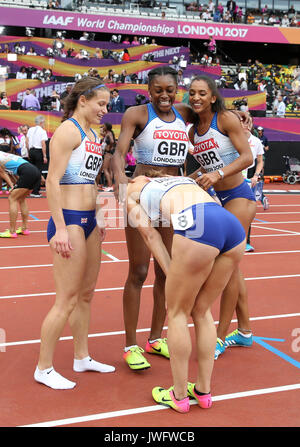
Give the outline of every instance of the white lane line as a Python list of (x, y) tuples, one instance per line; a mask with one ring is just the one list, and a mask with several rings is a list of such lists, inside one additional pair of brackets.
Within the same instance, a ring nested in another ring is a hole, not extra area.
[[(0, 300), (3, 299), (30, 298), (29, 297), (51, 296), (55, 295), (55, 292), (40, 292), (42, 293), (26, 294), (18, 295), (0, 296)], [(257, 280), (268, 280), (279, 279), (292, 278), (296, 278), (300, 277), (300, 274), (294, 274), (292, 275), (268, 276), (261, 277), (245, 278), (246, 281)], [(124, 289), (124, 286), (120, 287), (106, 288), (99, 289), (95, 289), (95, 292), (97, 292), (120, 291)], [(144, 285), (143, 288), (153, 288), (153, 285)]]
[[(279, 254), (291, 254), (300, 253), (300, 250), (285, 250), (281, 251), (277, 251), (259, 252), (245, 253), (244, 256), (270, 255)], [(0, 267), (0, 270), (23, 269), (28, 268), (40, 268), (51, 267), (54, 265), (52, 264), (40, 264), (36, 265), (24, 265), (8, 266), (4, 266)], [(102, 263), (117, 263), (119, 262), (124, 263), (129, 262), (129, 259), (120, 259), (106, 252), (102, 253), (104, 254), (112, 260), (110, 261), (106, 260), (102, 260)], [(153, 257), (149, 260), (153, 261)], [(19, 247), (22, 248), (24, 247)]]
[[(68, 418), (32, 424), (20, 426), (21, 427), (53, 427), (87, 422), (91, 421), (115, 418), (137, 414), (147, 413), (155, 411), (159, 411), (168, 410), (168, 408), (161, 405), (154, 405), (152, 406), (142, 407), (96, 414), (78, 417)], [(283, 392), (292, 391), (300, 389), (300, 382), (295, 384), (285, 385), (281, 386), (266, 388), (252, 390), (241, 392), (226, 394), (212, 397), (213, 402), (224, 401), (232, 399), (242, 398), (262, 395)], [(197, 404), (196, 400), (191, 400), (191, 405)]]
[[(294, 232), (294, 231), (278, 229), (274, 228), (266, 227), (261, 226), (261, 222), (259, 226), (255, 223), (251, 224), (252, 225), (250, 226), (254, 228), (259, 228), (269, 230), (281, 232), (297, 235), (300, 235), (300, 233), (298, 232)], [(270, 224), (272, 224), (271, 221)]]
[[(300, 313), (291, 313), (287, 314), (269, 315), (257, 317), (251, 317), (249, 321), (263, 321), (272, 319), (295, 318), (300, 316)], [(24, 345), (38, 344), (42, 341), (39, 339), (30, 339), (32, 340), (27, 340), (11, 342), (1, 343), (0, 348), (3, 348)], [(120, 335), (125, 335), (125, 330), (116, 331), (106, 332), (100, 333), (88, 334), (88, 338), (94, 338), (111, 336)], [(59, 337), (59, 341), (69, 341), (74, 340), (72, 336)], [(141, 328), (136, 330), (138, 333), (149, 332), (151, 328)], [(236, 323), (238, 319), (232, 319), (230, 323)], [(187, 327), (194, 327), (194, 323), (190, 323)], [(164, 326), (162, 330), (167, 330), (169, 326)], [(216, 326), (220, 321), (214, 321)]]
[[(44, 244), (42, 245), (28, 245), (10, 246), (1, 246), (0, 249), (17, 249), (22, 248), (20, 249), (27, 248), (45, 248), (45, 247), (49, 248), (49, 244)], [(121, 244), (126, 243), (125, 239), (124, 241), (106, 241), (102, 242), (102, 245), (107, 244)]]
[(251, 240), (252, 238), (267, 237), (287, 237), (287, 236), (291, 237), (300, 236), (300, 233), (292, 234), (271, 234), (259, 235), (255, 235), (251, 233)]
[[(299, 224), (300, 222), (300, 221), (267, 221), (263, 222), (259, 220), (260, 221), (257, 221), (258, 224), (262, 225), (267, 224), (272, 224), (270, 225), (277, 224)], [(253, 225), (256, 225), (256, 223), (257, 222), (253, 222)]]

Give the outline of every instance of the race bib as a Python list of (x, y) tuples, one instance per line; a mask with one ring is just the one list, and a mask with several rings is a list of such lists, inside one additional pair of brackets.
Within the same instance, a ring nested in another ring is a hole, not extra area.
[(200, 165), (200, 166), (204, 168), (206, 172), (212, 172), (223, 168), (225, 165), (219, 153), (219, 147), (217, 143), (213, 137), (195, 144), (194, 149), (193, 155)]
[(176, 165), (178, 166), (184, 164), (187, 155), (189, 143), (187, 132), (180, 130), (155, 129), (153, 135), (154, 148), (153, 150), (152, 163), (158, 165), (158, 164), (169, 165)]
[(194, 225), (194, 221), (192, 209), (190, 209), (178, 214), (171, 214), (171, 219), (174, 230), (179, 230), (184, 231), (190, 228)]
[(83, 161), (81, 164), (78, 176), (82, 178), (90, 180), (94, 182), (102, 165), (103, 159), (103, 149), (99, 143), (87, 141), (85, 143), (85, 153)]

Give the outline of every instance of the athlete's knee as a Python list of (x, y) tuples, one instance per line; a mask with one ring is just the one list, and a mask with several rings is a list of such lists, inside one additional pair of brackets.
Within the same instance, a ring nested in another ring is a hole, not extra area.
[(66, 295), (62, 298), (56, 300), (55, 306), (58, 310), (60, 315), (64, 315), (63, 314), (67, 317), (70, 315), (76, 306), (79, 298), (78, 293), (72, 293), (74, 294), (70, 294)]
[(131, 268), (128, 277), (128, 281), (130, 281), (136, 285), (138, 286), (142, 286), (146, 279), (148, 274), (148, 265), (143, 264), (139, 264), (132, 267)]
[(194, 306), (192, 310), (191, 315), (194, 321), (200, 319), (205, 318), (207, 313), (209, 309), (209, 304), (208, 299), (207, 301), (203, 295), (202, 299), (197, 301)]

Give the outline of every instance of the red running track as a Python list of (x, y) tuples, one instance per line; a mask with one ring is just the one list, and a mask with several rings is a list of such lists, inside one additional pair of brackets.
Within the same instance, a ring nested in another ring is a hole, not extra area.
[[(212, 382), (213, 407), (207, 412), (194, 405), (188, 414), (181, 415), (167, 408), (156, 405), (151, 396), (151, 389), (158, 385), (169, 387), (172, 383), (169, 361), (164, 358), (146, 355), (152, 366), (149, 370), (133, 373), (121, 358), (124, 341), (124, 327), (122, 317), (122, 291), (128, 270), (128, 260), (123, 229), (109, 228), (103, 248), (105, 252), (93, 302), (90, 330), (90, 354), (96, 359), (116, 366), (116, 372), (112, 374), (86, 373), (75, 373), (72, 369), (73, 356), (70, 329), (66, 328), (55, 355), (55, 368), (69, 379), (77, 382), (77, 386), (71, 391), (55, 391), (34, 382), (33, 375), (39, 352), (40, 327), (55, 298), (51, 264), (52, 260), (45, 233), (49, 216), (46, 199), (29, 199), (31, 236), (20, 236), (15, 240), (0, 239), (0, 270), (1, 284), (0, 309), (0, 357), (1, 361), (0, 378), (1, 383), (0, 426), (139, 427), (299, 427), (300, 383), (299, 379), (300, 355), (299, 291), (300, 287), (300, 195), (269, 194), (270, 209), (265, 212), (260, 205), (252, 229), (251, 242), (256, 252), (245, 255), (241, 265), (248, 289), (252, 327), (255, 336), (278, 340), (256, 340), (251, 348), (228, 349), (215, 363)], [(144, 347), (147, 339), (152, 309), (153, 272), (151, 267), (142, 295), (138, 340), (139, 344)], [(8, 204), (6, 198), (0, 200), (0, 231), (8, 228)], [(113, 217), (117, 206), (111, 194), (107, 199), (108, 216)], [(190, 367), (190, 380), (195, 381), (196, 365), (194, 344)], [(284, 185), (266, 185), (266, 189), (292, 189)], [(219, 301), (213, 307), (213, 315), (217, 324)], [(233, 320), (232, 331), (237, 326)], [(122, 224), (118, 218), (117, 228)]]

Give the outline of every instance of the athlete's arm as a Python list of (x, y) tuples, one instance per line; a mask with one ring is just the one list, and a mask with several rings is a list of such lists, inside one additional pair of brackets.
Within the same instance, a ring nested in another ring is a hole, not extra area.
[(62, 208), (61, 189), (59, 183), (61, 178), (64, 174), (73, 149), (79, 146), (81, 141), (80, 133), (76, 127), (69, 121), (61, 124), (55, 132), (50, 141), (50, 161), (46, 184), (47, 197), (50, 211), (56, 228), (56, 233), (50, 242), (56, 252), (66, 258), (70, 257), (70, 252), (72, 248), (69, 238), (63, 215)]
[(259, 156), (258, 154), (256, 160), (257, 162), (255, 172), (252, 178), (251, 179), (251, 185), (252, 187), (256, 186), (257, 182), (258, 182), (259, 176), (261, 172), (263, 169), (264, 164), (263, 160), (263, 156), (261, 153)]
[(132, 227), (137, 228), (143, 239), (145, 243), (159, 264), (166, 276), (167, 274), (170, 263), (170, 256), (166, 248), (158, 231), (152, 226), (150, 221), (148, 217), (141, 206), (138, 204), (134, 198), (134, 191), (132, 196), (131, 194), (132, 190), (129, 186), (128, 190), (127, 203), (128, 222)]
[(120, 184), (126, 185), (131, 181), (125, 174), (125, 158), (127, 153), (130, 146), (131, 139), (134, 137), (137, 127), (141, 128), (143, 116), (145, 115), (145, 111), (141, 114), (143, 111), (142, 106), (138, 106), (136, 107), (132, 107), (127, 109), (122, 118), (121, 125), (121, 129), (116, 148), (115, 152), (112, 158), (112, 167), (114, 175), (115, 183), (114, 188), (114, 192), (116, 199), (123, 204), (125, 200), (125, 196), (119, 187)]
[[(239, 155), (233, 162), (222, 168), (225, 179), (230, 176), (238, 173), (249, 167), (253, 162), (253, 157), (247, 138), (239, 120), (236, 115), (228, 111), (226, 111), (219, 114), (218, 119), (218, 126), (221, 132), (228, 136)], [(221, 178), (219, 173), (216, 171), (209, 173), (203, 174), (199, 180), (199, 184), (206, 190), (212, 185), (216, 184)]]
[(12, 181), (11, 180), (10, 176), (6, 173), (5, 169), (5, 165), (0, 164), (0, 177), (9, 185), (10, 189), (13, 189), (14, 185)]

